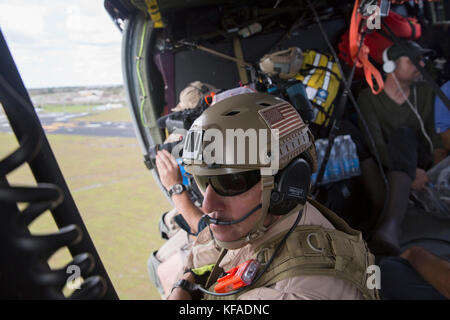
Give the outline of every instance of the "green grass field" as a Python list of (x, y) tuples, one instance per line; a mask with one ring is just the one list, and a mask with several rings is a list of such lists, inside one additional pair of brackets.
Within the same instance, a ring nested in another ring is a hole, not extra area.
[(56, 112), (73, 113), (77, 113), (92, 112), (96, 106), (94, 105), (44, 105), (40, 107), (43, 111), (44, 112)]
[[(47, 137), (79, 210), (118, 294), (121, 299), (160, 299), (158, 292), (149, 279), (146, 263), (150, 253), (158, 249), (163, 243), (158, 231), (158, 221), (162, 213), (172, 208), (156, 184), (152, 176), (143, 163), (141, 151), (137, 141), (131, 138), (99, 137), (49, 134)], [(57, 230), (49, 211), (33, 223), (30, 228), (32, 233), (45, 233)], [(11, 184), (36, 184), (27, 166), (23, 166), (6, 177)], [(0, 154), (1, 158), (13, 151), (18, 146), (13, 134), (0, 133)], [(58, 251), (49, 261), (52, 268), (63, 266), (69, 261), (69, 253), (67, 249)], [(109, 119), (118, 115), (107, 114), (117, 110), (101, 112), (103, 119)]]

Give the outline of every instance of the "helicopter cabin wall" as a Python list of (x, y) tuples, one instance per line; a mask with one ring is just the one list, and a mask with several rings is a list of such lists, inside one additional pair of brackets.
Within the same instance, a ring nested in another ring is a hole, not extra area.
[[(175, 87), (175, 95), (177, 100), (181, 91), (190, 83), (197, 80), (214, 86), (219, 89), (231, 89), (239, 86), (240, 78), (236, 62), (209, 53), (189, 46), (174, 50)], [(288, 31), (286, 27), (274, 28), (269, 32), (262, 31), (249, 37), (239, 37), (240, 44), (244, 60), (251, 64), (256, 64), (267, 52), (273, 51), (275, 44), (279, 50), (295, 46), (300, 47), (303, 51), (311, 49), (324, 53), (329, 53), (328, 45), (322, 35), (318, 26), (315, 22), (308, 20), (310, 23), (295, 29), (289, 37), (284, 37), (283, 41), (279, 41)], [(344, 18), (334, 17), (321, 22), (332, 44), (335, 45), (348, 26)], [(235, 53), (232, 36), (226, 35), (229, 39), (224, 38), (214, 41), (197, 41), (198, 44), (235, 58)], [(173, 31), (174, 41), (180, 40), (181, 31)], [(216, 31), (210, 25), (205, 25), (204, 33)], [(197, 27), (195, 34), (201, 32)], [(248, 80), (251, 74), (247, 71)]]

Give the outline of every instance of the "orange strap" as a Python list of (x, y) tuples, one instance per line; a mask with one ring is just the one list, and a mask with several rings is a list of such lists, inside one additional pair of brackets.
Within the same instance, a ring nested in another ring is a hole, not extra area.
[(350, 55), (352, 59), (357, 64), (355, 65), (359, 68), (363, 67), (359, 61), (355, 61), (356, 56), (358, 51), (358, 47), (360, 40), (359, 28), (362, 18), (358, 13), (359, 4), (359, 0), (356, 0), (354, 6), (351, 21), (349, 33), (349, 47)]
[[(350, 27), (349, 34), (349, 49), (351, 57), (357, 67), (359, 68), (363, 67), (366, 81), (370, 87), (374, 95), (379, 94), (383, 90), (384, 86), (384, 82), (380, 73), (376, 67), (370, 62), (368, 57), (370, 50), (365, 44), (361, 44), (361, 48), (359, 51), (359, 45), (361, 41), (361, 35), (359, 31), (362, 19), (362, 15), (358, 12), (359, 6), (359, 0), (356, 0), (353, 10)], [(379, 89), (375, 90), (374, 85), (373, 78), (376, 82)]]

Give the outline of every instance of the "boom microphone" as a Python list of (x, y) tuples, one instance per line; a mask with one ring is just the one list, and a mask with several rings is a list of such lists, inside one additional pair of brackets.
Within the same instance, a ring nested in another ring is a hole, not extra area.
[(239, 219), (230, 221), (221, 221), (220, 219), (216, 219), (212, 218), (206, 214), (203, 215), (201, 219), (207, 220), (206, 221), (207, 224), (226, 225), (230, 225), (239, 223), (243, 221), (249, 217), (255, 212), (262, 207), (262, 204), (260, 203), (245, 215)]

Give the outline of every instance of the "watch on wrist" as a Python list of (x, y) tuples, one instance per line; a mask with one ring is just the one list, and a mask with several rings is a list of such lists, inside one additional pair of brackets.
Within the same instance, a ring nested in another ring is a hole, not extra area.
[(182, 184), (174, 184), (168, 191), (170, 197), (171, 197), (175, 194), (180, 194), (186, 190), (186, 187)]
[(186, 291), (188, 292), (191, 297), (192, 300), (199, 300), (203, 297), (203, 293), (198, 288), (198, 286), (193, 283), (189, 282), (190, 281), (183, 279), (181, 279), (176, 282), (172, 288), (172, 293), (175, 288), (181, 288)]

